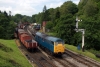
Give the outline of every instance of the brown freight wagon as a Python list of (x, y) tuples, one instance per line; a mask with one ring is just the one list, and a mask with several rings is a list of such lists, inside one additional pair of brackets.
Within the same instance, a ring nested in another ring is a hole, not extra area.
[(30, 35), (27, 35), (29, 34), (22, 29), (18, 29), (18, 35), (21, 42), (28, 50), (32, 50), (33, 51), (37, 49), (37, 42), (35, 40), (34, 41)]
[(21, 34), (20, 37), (21, 42), (23, 43), (26, 48), (25, 41), (26, 40), (31, 40), (32, 39), (31, 36), (30, 36), (27, 34)]
[(18, 34), (19, 40), (21, 35), (22, 34), (27, 34), (27, 32), (22, 29), (18, 29)]
[(26, 40), (25, 43), (27, 49), (30, 50), (36, 50), (37, 48), (37, 42), (34, 40)]

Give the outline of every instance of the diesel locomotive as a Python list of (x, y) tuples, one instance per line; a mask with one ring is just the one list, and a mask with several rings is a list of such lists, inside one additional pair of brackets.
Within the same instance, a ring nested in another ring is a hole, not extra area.
[(51, 55), (61, 55), (65, 52), (64, 41), (61, 39), (56, 37), (50, 36), (40, 32), (37, 32), (35, 36), (35, 40), (38, 42), (39, 46), (43, 47), (44, 48), (50, 52), (51, 53), (53, 54)]

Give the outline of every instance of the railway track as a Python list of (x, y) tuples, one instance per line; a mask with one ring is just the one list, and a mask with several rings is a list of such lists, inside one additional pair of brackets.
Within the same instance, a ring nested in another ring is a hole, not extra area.
[[(52, 56), (52, 57), (49, 55), (47, 55), (51, 58), (49, 59), (53, 58), (51, 59), (56, 62), (54, 62), (56, 65), (57, 67), (60, 67), (58, 66), (57, 65), (56, 63), (60, 63), (58, 65), (59, 65), (63, 67), (77, 67), (77, 65), (75, 65), (75, 64), (68, 61), (64, 59), (58, 58)], [(31, 31), (28, 27), (27, 33), (28, 31), (31, 36), (32, 34), (32, 29)], [(32, 35), (32, 37), (33, 37), (33, 36)], [(52, 62), (53, 61), (51, 61), (51, 62)], [(67, 63), (67, 64), (66, 65), (66, 63)]]
[[(36, 64), (35, 60), (30, 55), (28, 55), (28, 52), (27, 49), (25, 49), (25, 47), (20, 43), (19, 39), (15, 39), (16, 44), (21, 52), (28, 60), (32, 66), (39, 67)], [(34, 61), (34, 63), (33, 62)], [(35, 63), (35, 64), (34, 64)]]
[[(22, 44), (19, 43), (19, 44), (18, 43), (19, 41), (18, 40), (15, 40), (17, 45), (19, 45), (20, 44), (20, 46), (18, 46), (18, 47), (21, 51), (27, 58), (31, 62), (32, 66), (34, 66), (34, 63), (37, 65), (36, 67), (56, 67), (56, 65), (52, 63), (51, 61), (45, 57), (45, 55), (42, 54), (42, 52), (39, 50), (35, 52), (32, 52), (32, 53), (27, 51), (27, 49)], [(33, 62), (35, 62), (33, 63)]]
[[(45, 55), (44, 57), (44, 54), (40, 54), (43, 52), (39, 53), (36, 53), (36, 58), (38, 54), (39, 57), (41, 58), (38, 58), (39, 62), (40, 60), (42, 64), (46, 66), (44, 67), (57, 67), (53, 62), (52, 64), (52, 60), (48, 59)], [(47, 64), (47, 62), (48, 62), (48, 63)]]
[(65, 54), (68, 55), (74, 59), (78, 62), (85, 65), (85, 66), (90, 67), (100, 67), (100, 64), (97, 62), (93, 60), (90, 60), (90, 59), (78, 54), (76, 54), (68, 50), (67, 51), (66, 49)]
[[(42, 54), (41, 50), (38, 49), (37, 51), (32, 53), (28, 52), (24, 46), (22, 45), (20, 45), (19, 49), (23, 52), (21, 53), (25, 53), (24, 54), (28, 59), (29, 60), (32, 62), (35, 62), (38, 67), (58, 67), (56, 65), (51, 62), (53, 61), (49, 59), (43, 54)], [(34, 36), (32, 36), (32, 35), (27, 29), (26, 27), (25, 29), (29, 34), (30, 35), (33, 37), (34, 40)]]
[[(35, 64), (39, 67), (100, 67), (100, 64), (95, 62), (94, 60), (94, 62), (91, 60), (87, 59), (87, 58), (76, 54), (68, 50), (66, 50), (64, 55), (62, 55), (62, 58), (58, 58), (53, 56), (51, 56), (48, 54), (44, 55), (41, 51), (43, 50), (39, 50), (39, 52), (34, 53), (30, 53), (26, 51), (25, 52), (25, 48), (23, 51), (27, 58), (32, 62), (37, 63)], [(26, 31), (29, 32), (29, 33), (34, 39), (33, 32), (33, 31), (28, 28), (26, 28)], [(21, 49), (22, 51), (22, 46)], [(49, 60), (48, 58), (49, 56)]]
[(53, 59), (60, 63), (63, 67), (76, 67), (78, 66), (62, 58), (55, 58)]
[[(47, 57), (51, 60), (49, 61), (54, 63), (56, 67), (79, 67), (73, 63), (70, 62), (61, 57), (52, 56), (48, 53), (43, 50), (41, 50), (43, 54), (47, 56)], [(40, 49), (40, 48), (39, 47), (39, 49)]]

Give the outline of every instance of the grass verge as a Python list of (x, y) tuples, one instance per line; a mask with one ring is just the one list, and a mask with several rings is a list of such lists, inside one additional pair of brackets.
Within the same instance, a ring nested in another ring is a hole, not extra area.
[(6, 40), (0, 39), (0, 67), (32, 67), (30, 63), (26, 60), (25, 56), (23, 56), (17, 47), (16, 42), (15, 44), (15, 40)]
[(95, 60), (100, 62), (100, 58), (98, 58), (94, 55), (95, 54), (89, 51), (90, 50), (85, 50), (85, 52), (82, 52), (82, 50), (77, 50), (77, 47), (71, 45), (65, 44), (65, 47), (70, 50), (76, 52), (80, 54), (91, 58)]

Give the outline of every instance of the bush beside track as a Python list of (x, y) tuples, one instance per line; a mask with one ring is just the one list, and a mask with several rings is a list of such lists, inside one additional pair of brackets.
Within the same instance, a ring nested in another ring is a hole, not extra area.
[(29, 65), (29, 63), (26, 59), (21, 53), (17, 47), (17, 46), (14, 40), (6, 40), (0, 39), (0, 67), (32, 67), (30, 63)]

